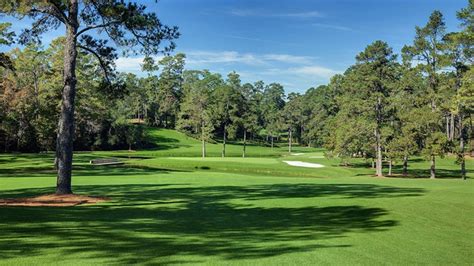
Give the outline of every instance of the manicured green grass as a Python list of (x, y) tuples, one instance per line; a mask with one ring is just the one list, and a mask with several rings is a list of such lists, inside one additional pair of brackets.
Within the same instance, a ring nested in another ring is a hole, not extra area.
[[(296, 152), (307, 152), (302, 155), (289, 155), (284, 147), (274, 148), (253, 146), (248, 148), (250, 158), (241, 158), (240, 145), (228, 145), (228, 153), (240, 157), (227, 158), (216, 157), (204, 159), (188, 155), (199, 156), (200, 142), (168, 130), (152, 131), (157, 137), (158, 149), (146, 151), (77, 153), (73, 182), (75, 193), (110, 197), (112, 201), (96, 205), (59, 208), (29, 207), (0, 207), (0, 264), (135, 264), (175, 264), (190, 263), (213, 264), (332, 264), (336, 265), (369, 264), (393, 264), (472, 265), (474, 256), (474, 190), (472, 182), (474, 167), (473, 159), (467, 162), (470, 180), (459, 180), (457, 166), (452, 158), (439, 159), (439, 180), (420, 178), (428, 176), (428, 164), (417, 157), (410, 162), (411, 178), (375, 178), (369, 164), (356, 160), (351, 168), (338, 167), (339, 160), (322, 158), (322, 150), (299, 147)], [(52, 154), (0, 154), (0, 198), (8, 198), (30, 196), (53, 192), (55, 182)], [(126, 163), (122, 166), (90, 166), (87, 161), (98, 156), (122, 156)], [(319, 163), (327, 167), (314, 169), (288, 166), (283, 160), (294, 160)], [(214, 144), (208, 146), (211, 155), (220, 156), (220, 145)], [(394, 170), (400, 172), (398, 164)]]

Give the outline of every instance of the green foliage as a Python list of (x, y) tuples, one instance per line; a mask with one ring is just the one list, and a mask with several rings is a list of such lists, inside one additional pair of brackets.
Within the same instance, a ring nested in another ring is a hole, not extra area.
[(215, 120), (213, 104), (211, 96), (214, 91), (223, 84), (220, 75), (210, 73), (209, 71), (192, 71), (184, 73), (184, 84), (183, 82), (184, 97), (178, 118), (177, 125), (178, 129), (195, 135), (199, 135), (202, 140), (209, 141), (214, 130)]
[(465, 111), (470, 114), (474, 113), (474, 68), (471, 68), (464, 76), (462, 80), (462, 84), (456, 96), (456, 102), (457, 102), (460, 109)]
[[(0, 47), (4, 45), (9, 46), (7, 45), (11, 45), (14, 41), (14, 39), (15, 33), (8, 30), (11, 26), (11, 23), (0, 23)], [(13, 70), (13, 66), (11, 60), (8, 55), (7, 56), (4, 52), (0, 52), (0, 67), (8, 69)]]
[(425, 143), (425, 147), (422, 152), (428, 159), (433, 156), (437, 156), (444, 157), (447, 151), (451, 150), (450, 149), (449, 145), (450, 145), (449, 141), (447, 139), (446, 135), (441, 132), (437, 132), (432, 134), (431, 134), (426, 138)]

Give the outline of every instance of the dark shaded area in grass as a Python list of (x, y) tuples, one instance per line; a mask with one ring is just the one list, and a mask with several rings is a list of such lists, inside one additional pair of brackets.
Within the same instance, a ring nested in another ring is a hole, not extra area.
[(146, 140), (146, 145), (141, 148), (145, 148), (149, 150), (166, 150), (180, 148), (192, 147), (189, 145), (181, 143), (179, 139), (172, 138), (163, 136), (161, 135), (154, 134), (152, 135), (147, 135)]
[[(410, 161), (406, 177), (403, 175), (403, 165), (400, 163), (392, 165), (392, 177), (401, 178), (430, 178), (430, 170), (427, 165), (426, 169), (420, 169), (418, 165), (414, 168), (415, 167), (410, 167), (410, 163), (417, 162), (422, 162), (423, 160), (419, 158), (410, 159)], [(436, 172), (436, 178), (445, 179), (461, 179), (461, 175), (460, 166), (453, 164), (453, 169), (449, 169), (437, 167)], [(370, 167), (372, 166), (370, 162), (351, 162), (351, 166), (344, 166), (347, 167), (367, 170), (371, 168), (375, 174), (375, 169)], [(389, 166), (387, 162), (384, 162), (383, 167), (383, 171), (384, 175), (388, 177), (388, 168)], [(355, 176), (367, 176), (367, 173), (359, 173)]]
[[(136, 175), (145, 175), (166, 174), (171, 171), (176, 172), (189, 172), (186, 170), (174, 170), (156, 167), (151, 167), (139, 165), (74, 165), (73, 167), (74, 175), (81, 176), (120, 176), (127, 175), (131, 176)], [(43, 166), (39, 167), (29, 167), (10, 169), (0, 169), (0, 179), (5, 178), (32, 177), (48, 177), (55, 176), (57, 172), (53, 167), (48, 167)]]
[[(318, 199), (313, 206), (297, 207), (279, 207), (277, 201), (270, 206), (258, 206), (259, 200), (268, 200), (300, 198), (320, 198), (330, 202), (330, 197), (343, 198), (376, 198), (418, 196), (423, 194), (425, 190), (414, 188), (402, 188), (363, 184), (288, 184), (245, 186), (212, 186), (196, 187), (183, 184), (177, 186), (170, 184), (151, 185), (140, 184), (93, 186), (75, 186), (76, 193), (106, 196), (113, 199), (109, 204), (68, 208), (18, 208), (6, 207), (0, 208), (0, 258), (11, 258), (25, 254), (29, 256), (42, 255), (52, 249), (58, 249), (66, 255), (85, 254), (98, 258), (108, 258), (111, 262), (121, 264), (145, 263), (158, 258), (165, 263), (182, 263), (186, 261), (173, 261), (168, 256), (195, 255), (205, 259), (209, 256), (219, 256), (228, 260), (270, 257), (287, 253), (310, 251), (325, 248), (343, 248), (350, 247), (341, 240), (349, 232), (369, 232), (385, 230), (397, 225), (397, 221), (383, 218), (388, 212), (381, 208), (352, 205), (317, 206)], [(15, 198), (50, 193), (51, 188), (4, 191), (2, 197)], [(339, 237), (342, 244), (331, 245), (322, 241)]]

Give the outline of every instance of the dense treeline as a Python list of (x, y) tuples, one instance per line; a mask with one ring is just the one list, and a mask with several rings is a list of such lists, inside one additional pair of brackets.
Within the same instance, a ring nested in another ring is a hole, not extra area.
[[(222, 156), (225, 156), (225, 146), (228, 139), (243, 142), (243, 157), (248, 139), (264, 142), (273, 147), (276, 141), (287, 140), (290, 153), (292, 142), (312, 146), (325, 146), (329, 156), (338, 156), (346, 165), (349, 158), (358, 157), (373, 161), (377, 176), (381, 176), (384, 162), (389, 168), (390, 175), (392, 163), (401, 163), (406, 175), (410, 156), (423, 155), (431, 162), (431, 178), (435, 177), (436, 157), (451, 153), (456, 154), (465, 179), (464, 154), (472, 150), (474, 99), (473, 71), (474, 17), (474, 2), (470, 0), (468, 7), (458, 12), (460, 32), (447, 33), (442, 14), (438, 11), (433, 12), (425, 26), (416, 28), (416, 34), (412, 44), (406, 45), (398, 57), (384, 41), (376, 41), (355, 57), (357, 62), (343, 73), (334, 76), (329, 84), (310, 89), (303, 94), (293, 93), (285, 95), (283, 86), (277, 83), (265, 84), (261, 80), (254, 83), (242, 83), (238, 74), (233, 72), (224, 77), (206, 70), (185, 70), (185, 54), (166, 56), (157, 61), (147, 56), (142, 66), (145, 73), (142, 78), (128, 72), (112, 76), (106, 82), (101, 74), (101, 63), (88, 53), (79, 53), (77, 63), (77, 94), (74, 148), (80, 150), (136, 148), (147, 145), (145, 126), (175, 128), (202, 140), (202, 155), (206, 155), (205, 144), (210, 141), (222, 141)], [(64, 38), (57, 38), (47, 48), (34, 44), (2, 54), (0, 68), (1, 82), (0, 143), (5, 151), (54, 151), (61, 97)], [(6, 24), (2, 24), (0, 45), (10, 45), (12, 37)]]
[(347, 69), (344, 74), (335, 76), (328, 85), (306, 93), (303, 98), (314, 99), (308, 124), (310, 129), (307, 139), (314, 139), (327, 148), (330, 154), (341, 158), (360, 157), (375, 160), (376, 176), (382, 176), (382, 165), (384, 158), (388, 163), (390, 175), (393, 161), (403, 162), (403, 173), (407, 174), (408, 158), (414, 155), (424, 155), (431, 163), (431, 177), (435, 179), (436, 157), (451, 153), (457, 154), (461, 169), (462, 177), (465, 178), (465, 161), (466, 143), (473, 136), (472, 115), (474, 110), (473, 61), (474, 27), (474, 2), (470, 1), (469, 6), (456, 14), (461, 21), (461, 32), (446, 33), (442, 14), (438, 11), (433, 11), (426, 26), (416, 28), (416, 35), (412, 44), (404, 46), (400, 62), (386, 42), (377, 41), (370, 45), (356, 57), (356, 64)]

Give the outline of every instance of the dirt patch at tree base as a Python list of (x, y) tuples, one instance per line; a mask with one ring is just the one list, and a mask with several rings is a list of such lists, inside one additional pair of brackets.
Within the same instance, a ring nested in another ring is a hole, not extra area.
[(26, 198), (4, 199), (0, 199), (0, 206), (14, 206), (37, 207), (67, 207), (85, 204), (93, 204), (107, 201), (110, 199), (103, 197), (93, 197), (81, 195), (74, 194), (64, 195), (48, 194), (35, 197)]

